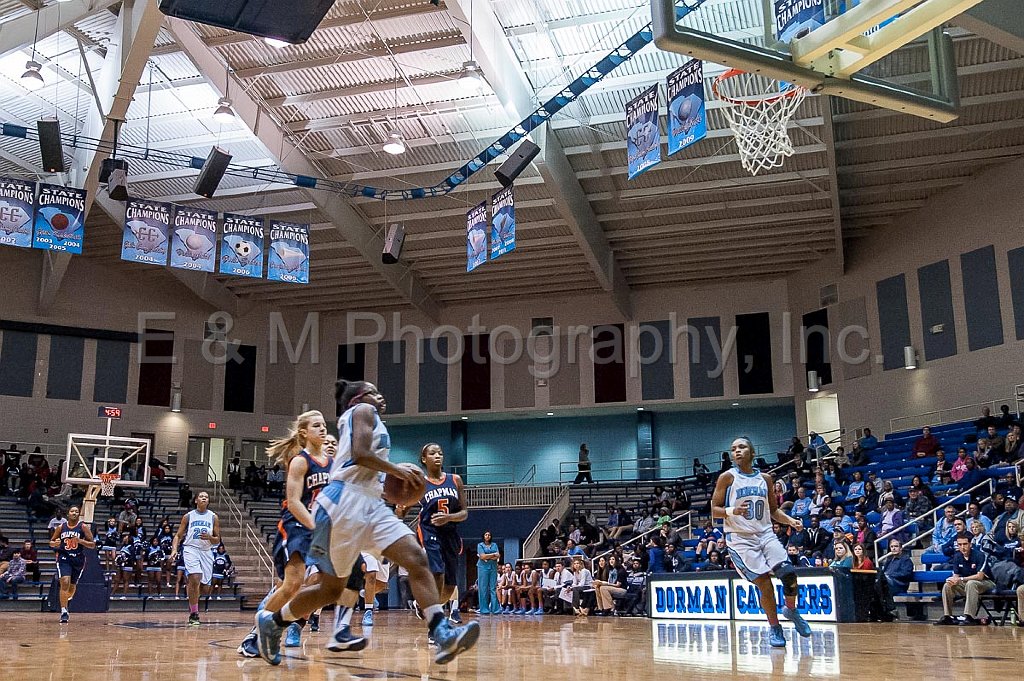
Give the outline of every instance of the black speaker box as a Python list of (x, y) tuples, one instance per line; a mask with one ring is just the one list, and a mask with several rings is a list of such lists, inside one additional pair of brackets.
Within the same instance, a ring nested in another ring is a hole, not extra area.
[(258, 36), (279, 39), (291, 43), (300, 43), (307, 40), (333, 5), (335, 0), (289, 0), (285, 3), (278, 0), (219, 0), (215, 2), (208, 0), (161, 0), (159, 8), (166, 15)]
[(196, 194), (208, 198), (212, 198), (230, 163), (232, 156), (218, 147), (213, 147), (196, 180), (193, 190)]
[(504, 188), (511, 185), (515, 179), (539, 153), (541, 149), (536, 145), (526, 138), (500, 167), (495, 172), (495, 176)]
[(60, 133), (60, 125), (58, 120), (38, 120), (37, 129), (43, 168), (47, 173), (61, 173), (65, 171), (64, 164), (64, 159)]
[(405, 234), (404, 224), (400, 223), (396, 223), (391, 225), (387, 232), (382, 255), (382, 262), (385, 264), (394, 264), (399, 261)]

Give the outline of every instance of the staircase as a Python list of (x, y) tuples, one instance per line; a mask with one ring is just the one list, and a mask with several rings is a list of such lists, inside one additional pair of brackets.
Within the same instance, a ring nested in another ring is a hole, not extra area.
[(242, 607), (255, 607), (273, 585), (273, 563), (271, 555), (272, 545), (268, 540), (261, 526), (255, 522), (252, 514), (245, 506), (245, 502), (228, 489), (217, 483), (210, 506), (220, 518), (222, 540), (228, 548), (235, 571), (234, 581), (240, 585), (238, 591)]

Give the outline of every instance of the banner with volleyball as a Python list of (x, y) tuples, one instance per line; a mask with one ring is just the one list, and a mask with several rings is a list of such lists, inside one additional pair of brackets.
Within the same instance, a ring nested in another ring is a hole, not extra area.
[(703, 81), (703, 62), (698, 59), (692, 59), (667, 77), (668, 116), (668, 154), (671, 155), (703, 139), (707, 133), (704, 86)]
[(217, 213), (197, 208), (177, 206), (175, 211), (173, 224), (174, 234), (170, 257), (170, 265), (176, 268), (207, 272), (213, 272), (215, 268), (217, 236)]
[(16, 179), (0, 179), (0, 245), (5, 245), (26, 248), (32, 248), (32, 224), (34, 213), (35, 192), (36, 186), (34, 182)]
[(262, 278), (264, 258), (264, 220), (254, 217), (224, 213), (223, 232), (221, 241), (219, 273), (224, 274), (257, 278)]
[(267, 276), (268, 280), (304, 284), (309, 283), (309, 225), (279, 221), (270, 221), (270, 246)]
[(75, 254), (81, 254), (84, 235), (84, 216), (86, 197), (86, 190), (47, 184), (40, 184), (36, 205), (33, 246), (40, 249), (60, 251)]
[(467, 272), (472, 271), (487, 261), (487, 211), (486, 202), (482, 202), (470, 210), (467, 214)]
[(121, 259), (132, 262), (157, 265), (166, 265), (168, 260), (171, 217), (171, 204), (141, 199), (129, 199), (126, 204), (125, 221), (123, 231)]
[(825, 15), (824, 0), (775, 0), (774, 7), (776, 34), (779, 41), (788, 44), (795, 38), (802, 37), (825, 24)]
[(494, 260), (501, 256), (516, 249), (516, 230), (513, 186), (508, 186), (492, 196), (492, 209), (490, 247), (490, 259)]
[(660, 129), (658, 117), (659, 95), (658, 86), (656, 83), (626, 104), (628, 178), (632, 179), (661, 162)]

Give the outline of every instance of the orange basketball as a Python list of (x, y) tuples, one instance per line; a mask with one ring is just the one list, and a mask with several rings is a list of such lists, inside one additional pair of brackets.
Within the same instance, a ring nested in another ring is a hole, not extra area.
[(49, 222), (55, 231), (64, 231), (68, 229), (70, 225), (70, 220), (64, 213), (55, 213)]
[(418, 503), (426, 493), (426, 480), (419, 468), (412, 464), (398, 464), (404, 467), (411, 468), (419, 473), (419, 484), (415, 487), (408, 485), (404, 480), (387, 474), (384, 483), (384, 498), (389, 503), (408, 507)]

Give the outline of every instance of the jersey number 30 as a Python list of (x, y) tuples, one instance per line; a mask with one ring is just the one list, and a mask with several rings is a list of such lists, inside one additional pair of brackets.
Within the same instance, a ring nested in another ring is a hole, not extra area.
[(747, 504), (744, 516), (747, 520), (763, 520), (765, 516), (766, 504), (765, 500), (759, 500)]

